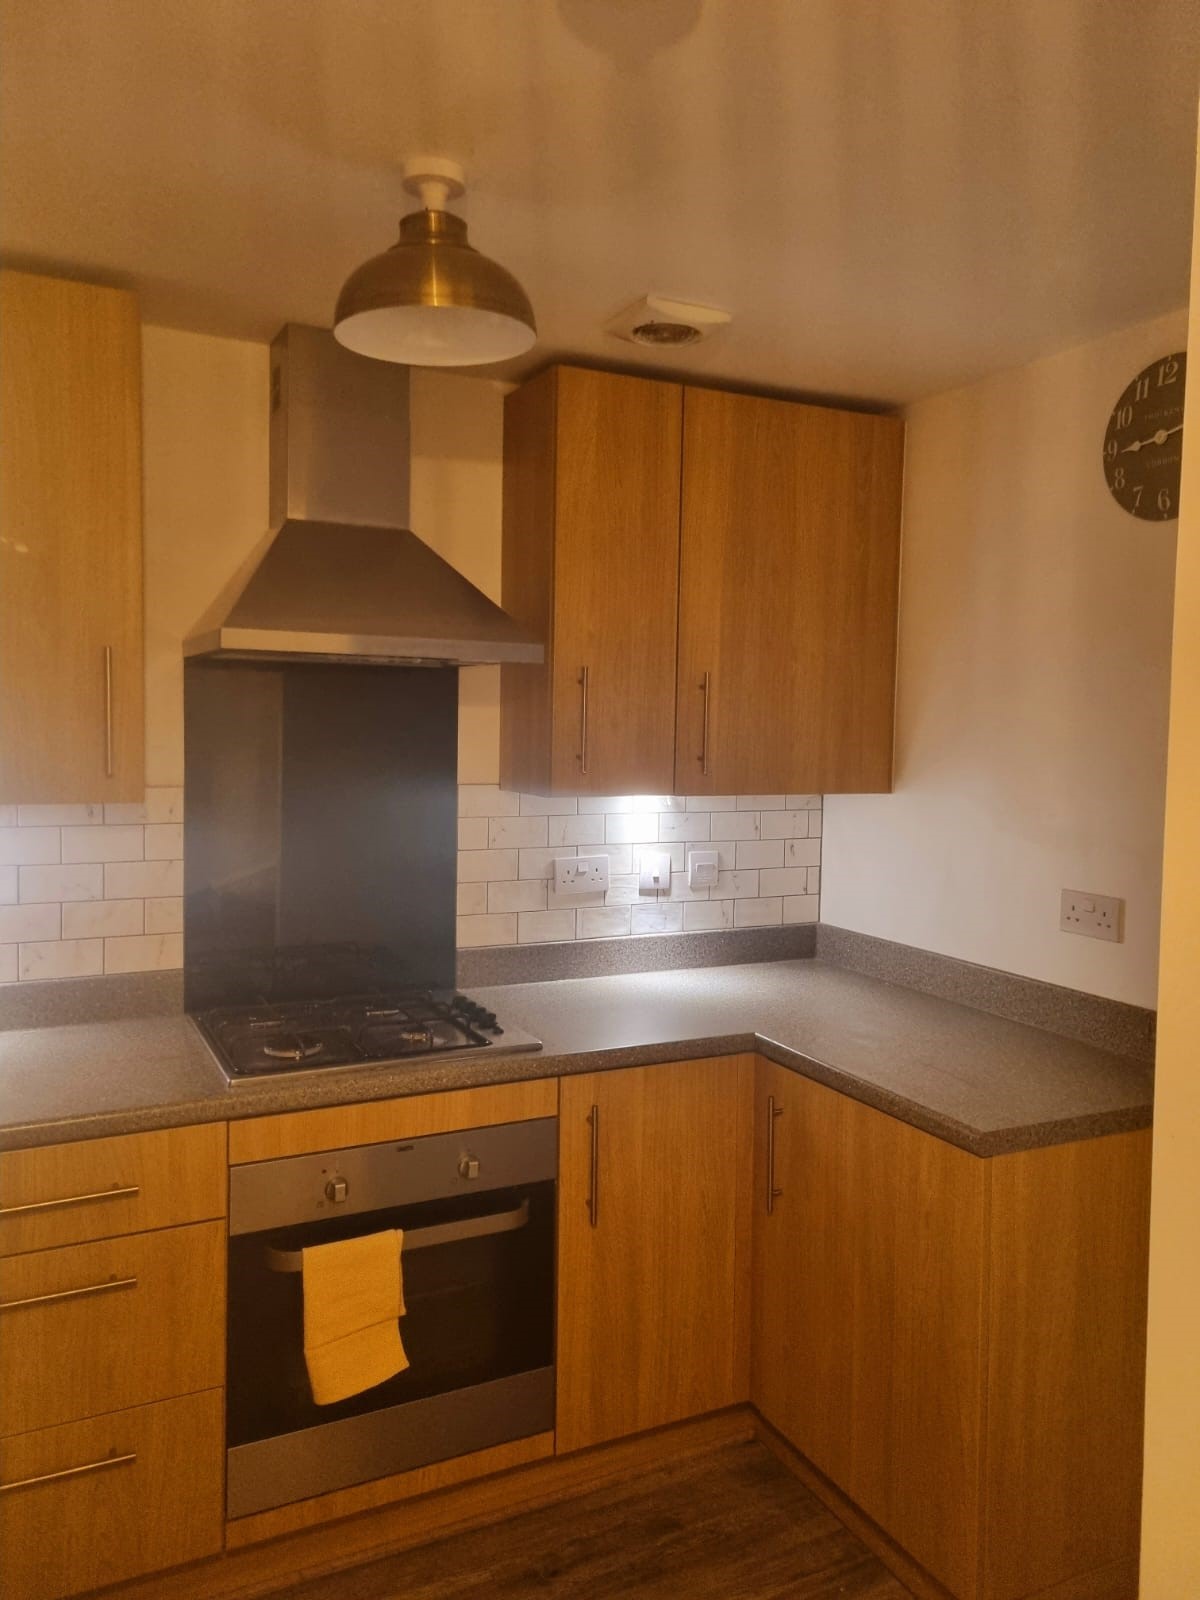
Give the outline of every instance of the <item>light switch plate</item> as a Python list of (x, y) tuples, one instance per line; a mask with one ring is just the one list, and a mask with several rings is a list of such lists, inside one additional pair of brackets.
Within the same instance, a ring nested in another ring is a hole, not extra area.
[(1064, 889), (1061, 894), (1060, 931), (1116, 942), (1123, 942), (1124, 901), (1120, 898), (1103, 896), (1092, 892)]
[(715, 887), (717, 883), (719, 860), (718, 851), (711, 849), (690, 849), (687, 853), (687, 881), (690, 889), (695, 890)]
[(654, 894), (671, 890), (671, 862), (669, 852), (644, 851), (640, 859), (639, 884), (639, 894)]
[(610, 883), (610, 867), (608, 854), (558, 858), (554, 862), (554, 886), (557, 895), (588, 894), (608, 890)]

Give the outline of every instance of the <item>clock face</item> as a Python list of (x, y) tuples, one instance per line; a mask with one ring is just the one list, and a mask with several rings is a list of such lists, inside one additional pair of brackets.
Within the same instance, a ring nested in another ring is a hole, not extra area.
[(1166, 356), (1146, 367), (1124, 390), (1111, 413), (1104, 441), (1103, 464), (1105, 477), (1112, 495), (1128, 513), (1147, 520), (1162, 521), (1178, 517), (1181, 472), (1186, 352)]

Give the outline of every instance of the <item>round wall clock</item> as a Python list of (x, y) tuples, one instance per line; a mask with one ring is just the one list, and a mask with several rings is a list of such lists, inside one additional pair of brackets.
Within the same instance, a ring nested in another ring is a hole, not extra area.
[(1110, 416), (1103, 445), (1103, 465), (1106, 482), (1117, 503), (1130, 514), (1148, 520), (1168, 520), (1178, 516), (1181, 470), (1186, 352), (1177, 352), (1152, 363), (1134, 378), (1120, 396)]

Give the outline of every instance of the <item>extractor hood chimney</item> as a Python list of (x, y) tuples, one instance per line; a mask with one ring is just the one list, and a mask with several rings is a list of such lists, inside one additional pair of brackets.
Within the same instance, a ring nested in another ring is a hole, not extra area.
[(409, 504), (409, 369), (372, 361), (347, 351), (325, 330), (288, 324), (271, 345), (270, 525), (276, 534), (232, 602), (225, 594), (183, 645), (186, 656), (440, 665), (543, 661), (543, 642), (509, 616), (407, 528)]

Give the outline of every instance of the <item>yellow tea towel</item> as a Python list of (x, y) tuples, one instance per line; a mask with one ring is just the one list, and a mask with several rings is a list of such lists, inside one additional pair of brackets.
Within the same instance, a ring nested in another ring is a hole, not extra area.
[(369, 1389), (409, 1367), (398, 1329), (398, 1318), (404, 1314), (401, 1259), (403, 1232), (388, 1230), (369, 1235), (306, 1248), (302, 1252), (302, 1272), (305, 1357), (314, 1400), (319, 1405), (330, 1404)]

